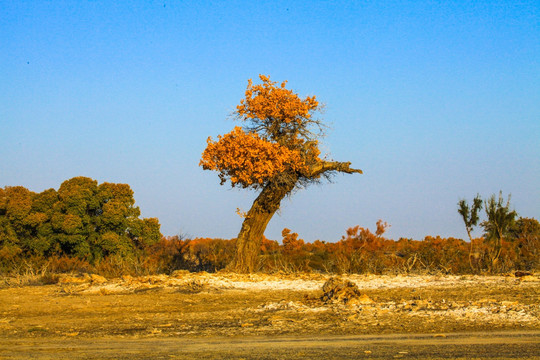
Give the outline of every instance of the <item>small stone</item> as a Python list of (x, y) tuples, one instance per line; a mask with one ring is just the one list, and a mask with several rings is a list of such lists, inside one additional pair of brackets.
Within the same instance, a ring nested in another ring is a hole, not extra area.
[(358, 288), (356, 284), (348, 280), (337, 277), (332, 277), (322, 286), (323, 295), (321, 299), (326, 303), (338, 303), (350, 305), (355, 305), (360, 304), (359, 299), (362, 297)]

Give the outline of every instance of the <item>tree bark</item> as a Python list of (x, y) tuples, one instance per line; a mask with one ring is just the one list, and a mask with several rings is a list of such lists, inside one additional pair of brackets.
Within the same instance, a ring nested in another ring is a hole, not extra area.
[(294, 187), (294, 183), (278, 185), (271, 183), (264, 187), (262, 191), (255, 200), (251, 208), (248, 212), (242, 226), (236, 242), (236, 252), (235, 257), (230, 267), (233, 270), (240, 273), (249, 273), (254, 272), (257, 268), (262, 239), (266, 228), (270, 220), (279, 208), (281, 201)]
[[(247, 214), (237, 238), (235, 258), (229, 266), (230, 269), (240, 273), (249, 273), (257, 270), (258, 258), (265, 229), (273, 216), (280, 206), (282, 200), (296, 185), (296, 181), (289, 181), (285, 183), (270, 183), (266, 185), (256, 199)], [(347, 173), (362, 173), (361, 170), (350, 168), (350, 162), (332, 162), (322, 161), (315, 164), (309, 168), (309, 172), (306, 177), (309, 179), (318, 177), (322, 174), (329, 171), (335, 171)]]

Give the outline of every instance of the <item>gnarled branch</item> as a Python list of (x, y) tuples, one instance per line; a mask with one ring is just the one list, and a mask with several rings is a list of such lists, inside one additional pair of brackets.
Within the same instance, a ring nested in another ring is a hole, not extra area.
[(362, 170), (356, 169), (350, 167), (351, 162), (335, 162), (323, 161), (312, 165), (309, 170), (309, 174), (308, 177), (312, 178), (320, 175), (326, 172), (331, 171), (336, 171), (350, 174), (355, 173), (363, 174)]

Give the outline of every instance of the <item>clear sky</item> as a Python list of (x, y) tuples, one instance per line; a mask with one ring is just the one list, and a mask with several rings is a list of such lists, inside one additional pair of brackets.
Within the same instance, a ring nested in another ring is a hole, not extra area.
[(144, 217), (159, 217), (164, 235), (187, 234), (192, 236), (230, 238), (238, 234), (242, 220), (235, 212), (237, 207), (247, 212), (256, 193), (219, 185), (218, 175), (197, 166), (208, 137), (229, 132), (236, 124), (228, 117), (243, 96), (248, 79), (266, 73), (275, 81), (289, 80), (288, 86), (303, 96), (316, 95), (326, 106), (324, 118), (332, 127), (322, 146), (336, 160), (347, 161), (364, 170), (364, 175), (337, 175), (332, 184), (309, 187), (285, 201), (265, 232), (270, 239), (280, 239), (281, 230), (286, 226), (307, 240), (338, 241), (348, 227), (359, 225), (373, 229), (378, 218), (391, 224), (387, 236), (421, 239), (428, 235), (467, 237), (456, 209), (459, 198), (471, 199), (478, 193), (485, 197), (502, 190), (504, 195), (512, 194), (512, 205), (521, 216), (540, 218), (540, 1), (533, 1), (169, 1), (0, 1), (0, 187), (22, 185), (38, 193), (74, 176), (87, 176), (102, 182), (128, 183)]

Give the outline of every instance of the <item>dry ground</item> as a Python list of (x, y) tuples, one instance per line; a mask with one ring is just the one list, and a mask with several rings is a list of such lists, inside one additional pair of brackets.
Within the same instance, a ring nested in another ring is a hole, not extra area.
[(349, 275), (345, 277), (357, 285), (362, 296), (345, 304), (338, 302), (326, 303), (322, 301), (322, 286), (329, 276), (313, 274), (281, 275), (256, 275), (218, 274), (176, 272), (171, 276), (125, 277), (118, 279), (106, 279), (95, 275), (63, 276), (57, 284), (41, 286), (7, 286), (13, 279), (5, 279), (0, 292), (0, 358), (96, 358), (197, 358), (220, 359), (232, 358), (293, 359), (311, 358), (374, 359), (394, 358), (429, 359), (447, 358), (540, 359), (540, 277), (486, 276), (389, 276)]

